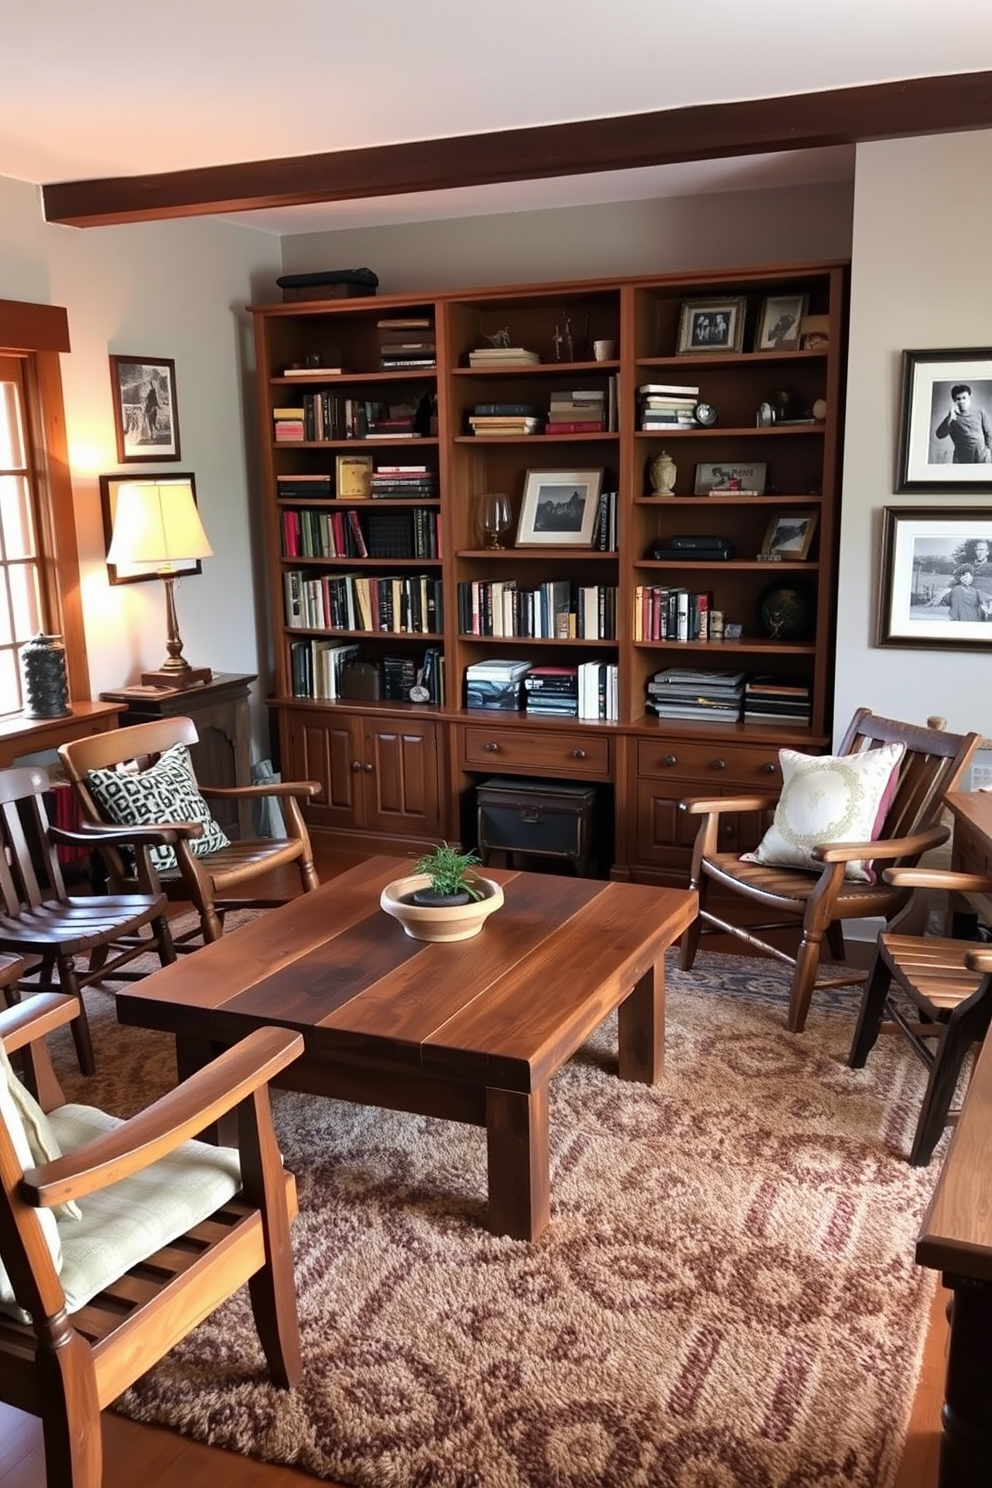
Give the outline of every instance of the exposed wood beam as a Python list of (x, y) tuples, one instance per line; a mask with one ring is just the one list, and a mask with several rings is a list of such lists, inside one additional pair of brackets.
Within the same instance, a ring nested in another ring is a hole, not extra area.
[(356, 149), (314, 155), (207, 167), (148, 176), (54, 183), (42, 187), (46, 221), (82, 227), (395, 195), (781, 151), (992, 127), (992, 72), (977, 72), (786, 96)]

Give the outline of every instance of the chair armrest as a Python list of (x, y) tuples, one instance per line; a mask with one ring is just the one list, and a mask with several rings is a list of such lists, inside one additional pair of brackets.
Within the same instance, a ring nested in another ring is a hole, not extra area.
[(744, 796), (713, 798), (686, 798), (679, 801), (679, 809), (693, 815), (714, 815), (730, 811), (753, 811), (773, 809), (780, 798), (778, 794), (763, 793)]
[(936, 825), (907, 837), (882, 839), (858, 843), (836, 844), (818, 844), (811, 848), (811, 856), (825, 863), (844, 862), (862, 858), (883, 859), (918, 856), (924, 852), (941, 845), (950, 835), (950, 828), (940, 825)]
[(250, 785), (229, 787), (216, 787), (197, 785), (204, 798), (246, 799), (272, 797), (308, 799), (320, 795), (323, 787), (317, 782), (309, 781), (300, 782), (264, 782)]
[(992, 894), (992, 875), (963, 872), (954, 870), (925, 867), (895, 867), (885, 869), (882, 876), (886, 882), (899, 887), (942, 889), (953, 892)]
[(0, 1036), (8, 1052), (13, 1052), (44, 1037), (58, 1027), (71, 1022), (79, 1013), (78, 999), (73, 996), (59, 993), (38, 993), (13, 1006), (0, 1009)]
[(84, 1144), (73, 1153), (24, 1172), (20, 1187), (24, 1198), (35, 1206), (48, 1208), (98, 1191), (147, 1167), (173, 1151), (266, 1084), (304, 1051), (303, 1036), (286, 1029), (267, 1027), (257, 1029), (144, 1110), (124, 1122), (112, 1132)]
[(968, 969), (983, 974), (992, 973), (992, 947), (965, 952), (965, 964)]
[(178, 841), (202, 836), (204, 826), (198, 822), (163, 823), (152, 826), (127, 825), (123, 826), (82, 822), (77, 830), (48, 826), (48, 836), (52, 842), (91, 848), (111, 846), (138, 846), (147, 847), (174, 846)]

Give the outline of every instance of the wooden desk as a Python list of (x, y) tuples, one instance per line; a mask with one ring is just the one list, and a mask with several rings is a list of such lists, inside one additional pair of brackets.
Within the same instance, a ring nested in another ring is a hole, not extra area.
[[(992, 873), (992, 792), (983, 791), (967, 793), (949, 793), (945, 802), (954, 819), (951, 866), (956, 870), (980, 873)], [(963, 935), (968, 931), (958, 917), (968, 915), (973, 922), (976, 916), (992, 928), (992, 896), (966, 894), (952, 897), (952, 928), (949, 933)]]
[(379, 855), (117, 994), (119, 1021), (174, 1033), (181, 1079), (260, 1024), (275, 1024), (302, 1032), (306, 1050), (278, 1080), (295, 1090), (483, 1126), (487, 1135), (490, 1228), (518, 1239), (535, 1240), (549, 1223), (549, 1080), (614, 1009), (619, 1011), (619, 1078), (653, 1084), (662, 1076), (664, 1052), (664, 953), (696, 915), (697, 896), (687, 890), (486, 869), (504, 887), (505, 903), (473, 940), (443, 944), (414, 941), (378, 906), (382, 887), (410, 869), (408, 862)]
[(17, 716), (0, 723), (0, 768), (7, 768), (27, 755), (55, 750), (63, 743), (75, 739), (112, 730), (117, 727), (125, 705), (112, 700), (96, 701), (80, 701), (73, 703), (71, 714), (63, 718), (39, 719)]

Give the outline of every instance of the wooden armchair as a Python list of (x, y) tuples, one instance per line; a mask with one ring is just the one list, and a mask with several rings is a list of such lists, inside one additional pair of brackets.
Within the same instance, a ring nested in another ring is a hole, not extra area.
[[(64, 770), (77, 796), (83, 820), (93, 823), (140, 819), (173, 828), (178, 836), (171, 862), (153, 853), (153, 864), (161, 887), (169, 899), (191, 901), (198, 913), (204, 943), (221, 937), (225, 912), (233, 908), (266, 908), (283, 903), (288, 896), (266, 887), (252, 895), (250, 887), (279, 867), (295, 863), (303, 893), (318, 888), (309, 835), (298, 803), (321, 793), (317, 782), (268, 783), (233, 787), (210, 787), (194, 780), (186, 749), (198, 739), (194, 721), (180, 715), (70, 741), (58, 749)], [(210, 816), (208, 801), (218, 799), (241, 801), (277, 796), (285, 809), (286, 837), (229, 841)], [(134, 882), (133, 859), (108, 853), (110, 885), (116, 893), (124, 891)], [(203, 834), (190, 828), (190, 820), (202, 821)]]
[[(814, 988), (863, 982), (863, 973), (821, 979), (819, 968), (824, 939), (835, 961), (844, 959), (843, 920), (881, 917), (888, 923), (906, 906), (911, 890), (882, 878), (883, 866), (915, 866), (923, 853), (947, 840), (950, 830), (939, 822), (944, 795), (960, 781), (982, 739), (977, 733), (961, 735), (881, 718), (862, 708), (855, 714), (837, 754), (851, 757), (890, 744), (905, 746), (883, 820), (870, 840), (840, 843), (823, 840), (809, 849), (812, 862), (823, 866), (804, 869), (743, 860), (739, 854), (719, 851), (720, 816), (725, 812), (772, 811), (777, 805), (776, 795), (684, 800), (679, 807), (702, 818), (694, 846), (690, 884), (699, 894), (699, 914), (681, 941), (681, 965), (686, 971), (692, 967), (701, 934), (725, 932), (794, 968), (787, 1024), (791, 1032), (803, 1031)], [(742, 898), (743, 922), (731, 922), (714, 912), (712, 889)], [(762, 938), (767, 932), (794, 929), (800, 941), (794, 955)], [(856, 881), (846, 876), (847, 865), (868, 860), (878, 865), (876, 882)], [(752, 906), (775, 911), (777, 918), (747, 924), (747, 910)]]
[[(29, 973), (33, 990), (57, 987), (74, 998), (79, 1012), (72, 1029), (81, 1070), (86, 1074), (94, 1071), (94, 1056), (81, 989), (109, 977), (128, 977), (123, 968), (147, 951), (156, 952), (163, 966), (176, 960), (168, 923), (166, 896), (153, 884), (141, 861), (128, 893), (68, 895), (55, 848), (60, 843), (104, 847), (118, 855), (129, 844), (141, 858), (146, 847), (164, 847), (176, 840), (171, 833), (151, 829), (102, 827), (92, 831), (69, 832), (49, 824), (44, 798), (51, 785), (46, 771), (37, 766), (0, 770), (0, 951), (31, 958)], [(88, 957), (87, 971), (77, 969), (77, 957)], [(6, 993), (9, 1001), (17, 995), (12, 988)]]
[[(122, 1123), (90, 1107), (65, 1106), (43, 1037), (77, 1013), (73, 999), (44, 993), (0, 1013), (0, 1038), (8, 1053), (21, 1050), (27, 1069), (26, 1091), (7, 1066), (0, 1079), (0, 1400), (42, 1419), (48, 1488), (102, 1488), (101, 1411), (245, 1282), (270, 1375), (276, 1384), (289, 1389), (300, 1380), (300, 1353), (289, 1226), (296, 1212), (295, 1182), (283, 1168), (271, 1123), (267, 1085), (304, 1047), (300, 1035), (276, 1028), (260, 1028), (143, 1112)], [(206, 1126), (236, 1107), (241, 1151), (190, 1140)], [(48, 1121), (30, 1101), (32, 1085)]]

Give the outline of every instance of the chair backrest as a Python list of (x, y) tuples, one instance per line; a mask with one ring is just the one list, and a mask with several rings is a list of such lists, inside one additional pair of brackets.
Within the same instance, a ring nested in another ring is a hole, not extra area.
[(865, 707), (856, 712), (837, 753), (854, 754), (889, 743), (904, 743), (905, 753), (900, 766), (898, 784), (890, 803), (882, 829), (877, 834), (879, 840), (908, 836), (938, 823), (945, 795), (959, 785), (983, 737), (977, 733), (957, 734), (933, 727), (914, 725), (874, 715)]
[(166, 750), (179, 742), (190, 746), (197, 743), (199, 738), (194, 720), (180, 715), (133, 725), (73, 740), (59, 747), (58, 753), (67, 777), (74, 788), (86, 819), (99, 823), (105, 819), (87, 787), (86, 776), (92, 770), (111, 768), (133, 762), (139, 770), (155, 763)]
[(24, 766), (0, 770), (0, 900), (6, 913), (14, 916), (23, 908), (36, 908), (44, 899), (64, 899), (66, 894), (60, 865), (53, 845), (48, 838), (49, 821), (44, 798), (50, 787), (50, 777), (42, 767)]

